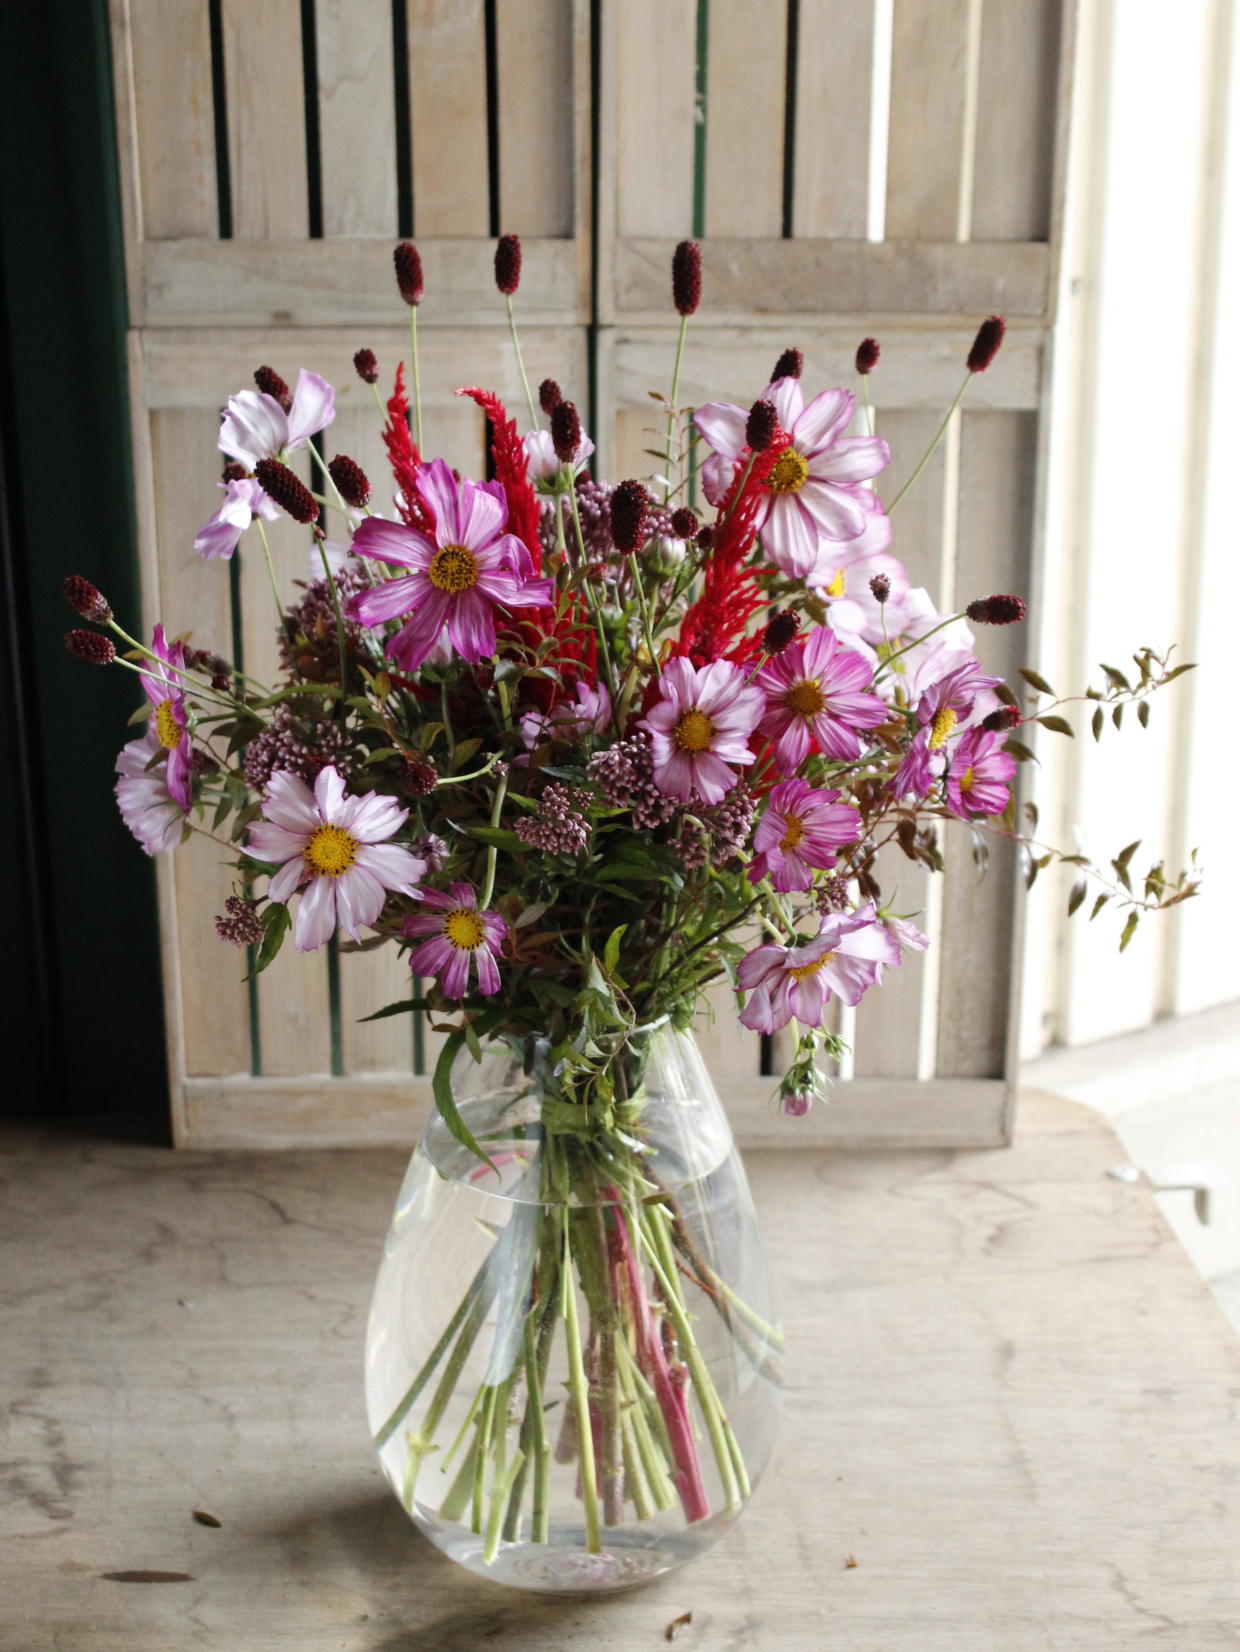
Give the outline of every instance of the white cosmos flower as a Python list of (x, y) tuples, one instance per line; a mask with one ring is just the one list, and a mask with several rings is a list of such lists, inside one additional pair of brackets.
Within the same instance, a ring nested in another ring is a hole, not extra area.
[(219, 449), (252, 470), (262, 458), (279, 458), (281, 454), (305, 446), (310, 436), (323, 429), (334, 420), (334, 388), (319, 376), (302, 368), (287, 415), (276, 399), (264, 392), (244, 390), (230, 397), (217, 440)]
[[(148, 855), (174, 848), (180, 843), (186, 816), (180, 806), (170, 797), (166, 782), (166, 748), (149, 728), (141, 739), (127, 743), (118, 756), (115, 767), (120, 777), (114, 789), (123, 820)], [(152, 767), (152, 758), (165, 759)]]

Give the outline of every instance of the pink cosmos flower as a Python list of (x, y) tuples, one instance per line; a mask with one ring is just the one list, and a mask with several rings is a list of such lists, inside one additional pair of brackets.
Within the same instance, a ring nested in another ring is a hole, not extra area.
[[(553, 493), (563, 468), (555, 450), (550, 431), (536, 430), (526, 435), (523, 442), (527, 458), (527, 476), (538, 492)], [(579, 475), (595, 450), (595, 444), (583, 432), (573, 458), (573, 475)]]
[(420, 977), (442, 975), (441, 986), (447, 998), (460, 1001), (467, 989), (472, 961), (476, 969), (479, 989), (484, 996), (499, 992), (501, 984), (496, 958), (508, 929), (502, 917), (494, 911), (477, 912), (475, 890), (466, 882), (452, 882), (447, 893), (429, 890), (418, 891), (421, 901), (439, 915), (421, 914), (405, 918), (404, 933), (408, 938), (429, 937), (411, 954), (411, 972)]
[(978, 702), (982, 702), (984, 716), (997, 703), (991, 691), (1001, 679), (984, 675), (976, 659), (968, 655), (963, 662), (929, 685), (918, 701), (916, 715), (920, 728), (891, 785), (899, 798), (910, 794), (926, 797), (934, 780), (943, 774), (949, 756), (948, 743), (955, 730), (977, 714)]
[(282, 770), (273, 774), (261, 809), (265, 820), (250, 828), (249, 851), (264, 861), (283, 864), (271, 878), (268, 892), (271, 900), (285, 905), (297, 889), (302, 888), (294, 930), (295, 947), (302, 951), (318, 950), (340, 926), (356, 941), (361, 941), (360, 927), (377, 921), (389, 889), (412, 896), (426, 863), (387, 841), (409, 816), (393, 798), (378, 795), (346, 796), (342, 777), (331, 764), (318, 773), (313, 792), (298, 776)]
[[(528, 751), (532, 751), (538, 743), (550, 740), (579, 738), (588, 733), (602, 733), (611, 722), (611, 703), (607, 688), (601, 683), (593, 688), (580, 678), (575, 685), (575, 701), (564, 700), (557, 703), (548, 714), (533, 710), (522, 717), (520, 726), (522, 739)], [(528, 758), (520, 757), (513, 760), (520, 764), (528, 762)]]
[(869, 662), (856, 651), (842, 645), (830, 628), (818, 627), (802, 642), (796, 642), (758, 673), (757, 684), (766, 698), (767, 709), (759, 724), (760, 731), (775, 740), (774, 762), (782, 774), (793, 774), (809, 752), (814, 739), (825, 756), (846, 760), (860, 755), (861, 745), (856, 730), (875, 728), (888, 715), (883, 700), (867, 690), (873, 673)]
[[(694, 425), (713, 451), (702, 463), (700, 473), (704, 493), (709, 503), (717, 508), (721, 506), (740, 468), (740, 459), (747, 449), (747, 410), (732, 403), (707, 403), (694, 414)], [(767, 386), (759, 399), (772, 401), (773, 383)]]
[(838, 804), (839, 791), (811, 788), (804, 779), (792, 778), (773, 788), (754, 836), (755, 856), (749, 867), (750, 882), (757, 883), (769, 874), (776, 891), (808, 890), (814, 882), (814, 869), (829, 869), (836, 864), (835, 848), (857, 841), (860, 815), (854, 807)]
[[(805, 576), (805, 584), (828, 608), (827, 622), (846, 642), (858, 637), (874, 649), (893, 636), (893, 621), (903, 618), (902, 604), (910, 588), (903, 565), (888, 551), (893, 537), (890, 522), (877, 499), (861, 489), (861, 502), (867, 521), (860, 535), (848, 542), (820, 540), (816, 562)], [(885, 605), (880, 605), (869, 586), (872, 579), (881, 574), (888, 581), (889, 594)]]
[(880, 981), (882, 966), (900, 964), (900, 944), (877, 917), (872, 901), (854, 912), (824, 915), (815, 938), (791, 947), (774, 944), (763, 944), (745, 957), (737, 969), (740, 988), (752, 993), (740, 1015), (741, 1024), (760, 1033), (773, 1033), (788, 1025), (794, 1016), (803, 1026), (821, 1026), (826, 1005), (833, 992), (846, 1005), (855, 1006), (868, 988)]
[(166, 769), (166, 785), (171, 798), (187, 813), (191, 806), (192, 743), (187, 725), (187, 714), (183, 684), (184, 651), (181, 642), (168, 645), (162, 624), (157, 624), (153, 634), (152, 653), (157, 657), (155, 661), (145, 660), (141, 667), (145, 691), (152, 707), (149, 726), (151, 734), (168, 753)]
[(207, 560), (230, 559), (242, 534), (250, 525), (255, 515), (271, 521), (279, 517), (281, 511), (253, 476), (220, 484), (226, 494), (224, 503), (199, 532), (194, 541), (194, 549)]
[(353, 553), (410, 569), (410, 573), (357, 594), (349, 603), (348, 614), (370, 628), (408, 614), (407, 622), (388, 644), (388, 653), (403, 671), (413, 672), (429, 657), (446, 625), (453, 648), (469, 664), (493, 657), (496, 647), (494, 607), (546, 607), (554, 601), (554, 585), (550, 579), (533, 579), (529, 552), (518, 538), (504, 532), (508, 512), (502, 484), (465, 481), (458, 484), (442, 458), (418, 471), (417, 488), (435, 520), (435, 539), (402, 524), (373, 516), (361, 522), (353, 537)]
[(747, 742), (763, 713), (764, 697), (757, 685), (745, 686), (745, 673), (731, 661), (719, 660), (695, 670), (688, 658), (679, 657), (667, 662), (660, 680), (661, 697), (639, 726), (649, 730), (653, 752), (655, 781), (661, 792), (687, 803), (695, 795), (708, 804), (719, 803), (738, 779), (730, 764), (749, 765), (755, 760)]
[(334, 388), (320, 376), (301, 369), (288, 414), (274, 398), (262, 391), (244, 390), (229, 398), (218, 439), (219, 449), (252, 470), (261, 458), (275, 458), (305, 446), (310, 436), (323, 429), (334, 420)]
[[(792, 577), (804, 577), (816, 563), (820, 539), (851, 540), (860, 535), (867, 524), (860, 483), (877, 475), (889, 461), (888, 445), (879, 438), (843, 436), (854, 410), (854, 396), (840, 388), (821, 392), (806, 408), (799, 380), (788, 377), (775, 381), (762, 395), (775, 406), (780, 425), (792, 439), (777, 459), (766, 484), (766, 497), (758, 517), (763, 545), (777, 566)], [(716, 403), (697, 410), (694, 423), (717, 453), (735, 461), (743, 450), (746, 415), (738, 408)], [(740, 418), (741, 445), (737, 447), (737, 414)]]
[(181, 842), (186, 813), (169, 794), (164, 763), (151, 760), (165, 758), (165, 749), (150, 729), (142, 738), (126, 744), (118, 756), (115, 767), (120, 777), (114, 789), (122, 819), (148, 855), (174, 848)]
[(974, 728), (967, 731), (952, 754), (946, 778), (945, 801), (948, 810), (962, 819), (1001, 815), (1009, 798), (1008, 784), (1016, 772), (1015, 760), (1002, 749), (1004, 735)]

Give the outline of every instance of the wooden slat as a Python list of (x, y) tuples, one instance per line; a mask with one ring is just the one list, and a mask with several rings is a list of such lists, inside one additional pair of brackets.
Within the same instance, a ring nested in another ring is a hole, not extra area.
[[(855, 1078), (916, 1078), (918, 1074), (921, 1004), (926, 972), (926, 953), (906, 952), (899, 968), (886, 970), (881, 987), (868, 991), (857, 1007), (854, 1067)], [(893, 845), (880, 852), (876, 869), (884, 903), (893, 903), (893, 910), (904, 916), (917, 915), (915, 919), (923, 928), (929, 874)]]
[[(622, 0), (614, 7), (618, 86), (617, 223), (620, 236), (664, 236), (676, 241), (692, 232), (696, 0)], [(664, 282), (670, 307), (670, 261), (664, 267)]]
[(380, 237), (390, 241), (397, 234), (397, 208), (394, 92), (391, 7), (380, 0), (316, 0), (316, 20), (323, 218), (323, 234), (328, 237)]
[(412, 1069), (412, 1014), (402, 1015), (360, 1026), (360, 1019), (391, 1003), (411, 996), (411, 977), (407, 956), (402, 959), (394, 946), (388, 945), (366, 953), (340, 954), (342, 1051), (345, 1073), (409, 1073)]
[(222, 5), (234, 238), (240, 241), (305, 238), (309, 228), (305, 135), (304, 83), (299, 0), (222, 0)]
[[(943, 528), (944, 449), (941, 443), (915, 484), (903, 498), (892, 517), (893, 540), (892, 551), (902, 562), (912, 584), (926, 588), (937, 605), (939, 599)], [(883, 407), (876, 412), (876, 433), (890, 445), (891, 462), (878, 481), (879, 496), (889, 502), (895, 498), (933, 440), (946, 408), (939, 411), (908, 411)]]
[(966, 88), (969, 0), (895, 0), (894, 10), (886, 230), (887, 240), (912, 239), (954, 241), (957, 231), (963, 128)]
[(974, 239), (1005, 241), (1042, 241), (1049, 240), (1062, 0), (1006, 0), (983, 8), (979, 100), (971, 232)]
[(800, 0), (793, 231), (797, 237), (865, 238), (867, 226), (871, 62), (873, 47), (873, 7), (850, 0)]
[(574, 53), (572, 0), (512, 0), (496, 8), (498, 73), (501, 231), (532, 237), (565, 237), (573, 235), (575, 181), (574, 162)]
[(489, 188), (484, 13), (482, 0), (409, 0), (408, 9), (415, 231), (419, 237), (489, 235)]
[(779, 237), (782, 232), (787, 0), (711, 0), (709, 19), (705, 199), (705, 234), (709, 237)]
[(130, 0), (131, 34), (142, 227), (144, 238), (214, 237), (218, 230), (210, 44), (207, 0)]

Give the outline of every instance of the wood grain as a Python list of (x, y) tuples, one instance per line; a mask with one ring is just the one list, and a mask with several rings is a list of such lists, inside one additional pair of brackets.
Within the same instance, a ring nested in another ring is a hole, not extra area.
[(213, 237), (218, 233), (217, 197), (208, 0), (129, 0), (142, 232), (146, 239)]
[(299, 0), (222, 0), (222, 7), (234, 237), (239, 241), (305, 239), (309, 229), (305, 136), (304, 84)]
[(396, 145), (391, 8), (384, 0), (315, 0), (320, 130), (323, 230), (325, 237), (378, 237), (390, 242), (397, 234)]
[(709, 237), (778, 237), (782, 234), (787, 0), (711, 0), (709, 19), (705, 200), (705, 234)]
[(417, 237), (487, 236), (489, 232), (489, 176), (487, 154), (487, 103), (483, 0), (409, 0), (407, 9), (410, 65), (414, 226)]
[(975, 239), (1002, 241), (1048, 241), (1051, 211), (1062, 0), (1007, 0), (983, 8), (979, 100), (971, 232)]
[(968, 0), (895, 0), (894, 8), (886, 229), (887, 240), (955, 241), (957, 227), (967, 64)]
[(867, 228), (871, 63), (873, 48), (873, 7), (850, 0), (800, 0), (793, 231), (798, 238), (825, 237), (864, 240)]
[(532, 237), (567, 237), (573, 234), (575, 182), (574, 159), (575, 118), (573, 0), (510, 0), (496, 9), (498, 63), (501, 231)]
[[(696, 0), (624, 0), (612, 11), (617, 21), (617, 226), (620, 237), (663, 236), (675, 241), (692, 233)], [(666, 306), (670, 309), (670, 246), (663, 276)]]

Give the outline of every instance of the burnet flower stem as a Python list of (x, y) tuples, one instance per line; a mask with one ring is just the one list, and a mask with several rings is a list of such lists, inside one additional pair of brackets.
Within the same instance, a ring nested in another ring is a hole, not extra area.
[(411, 354), (415, 409), (415, 435), (419, 456), (423, 454), (423, 440), (418, 348), (417, 343), (417, 327), (416, 322), (417, 304), (410, 304)]
[(255, 516), (254, 520), (258, 528), (270, 581), (273, 598), (276, 606), (279, 622), (283, 622), (284, 612), (279, 593), (271, 555), (263, 523), (261, 518)]
[(337, 635), (339, 659), (341, 695), (347, 694), (347, 675), (348, 675), (345, 625), (337, 587), (332, 573), (324, 539), (319, 538), (318, 545), (326, 578), (330, 591), (337, 624)]
[(667, 490), (669, 498), (672, 491), (672, 480), (671, 473), (674, 461), (674, 449), (678, 391), (687, 328), (688, 314), (681, 316), (671, 389), (667, 444), (667, 463), (668, 467)]
[(569, 491), (584, 591), (587, 606), (591, 608), (594, 619), (612, 707), (613, 722), (618, 716), (616, 677), (603, 622), (601, 608), (588, 576), (588, 563), (579, 516), (575, 486), (570, 486)]
[[(495, 844), (488, 847), (485, 881), (479, 910), (488, 910), (494, 889), (498, 852)], [(498, 830), (507, 787), (507, 772), (499, 780), (492, 808), (491, 821), (491, 828)]]
[(509, 325), (516, 358), (532, 422), (532, 429), (536, 431), (540, 428), (536, 406), (531, 391), (525, 369), (516, 326), (511, 292), (505, 295)]
[(951, 419), (962, 399), (974, 375), (970, 371), (966, 376), (934, 438), (912, 474), (899, 491), (894, 499), (886, 508), (887, 516), (891, 514), (904, 496), (917, 480), (945, 434)]
[(643, 587), (636, 552), (629, 554), (629, 561), (636, 593), (645, 642), (657, 677), (662, 677), (662, 670), (655, 645), (649, 610)]

